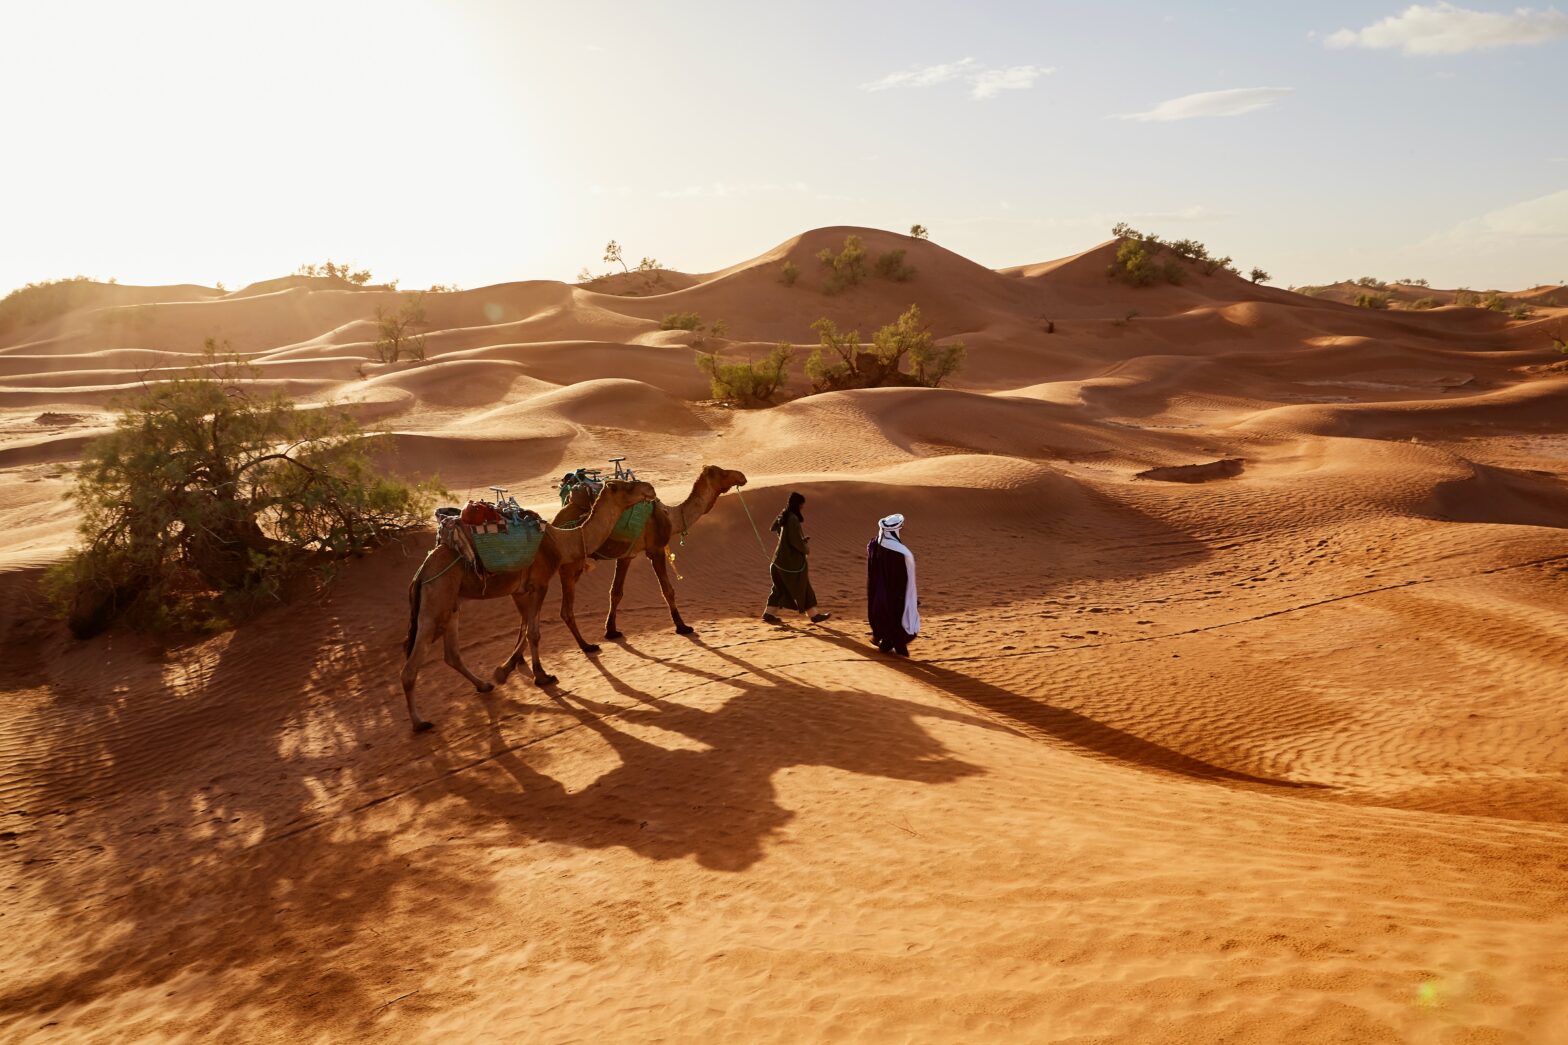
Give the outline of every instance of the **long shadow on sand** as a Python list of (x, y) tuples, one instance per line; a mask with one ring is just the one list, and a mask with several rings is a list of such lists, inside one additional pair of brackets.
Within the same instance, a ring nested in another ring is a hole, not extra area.
[[(576, 792), (529, 765), (525, 751), (508, 744), (494, 699), (489, 699), (491, 761), (510, 779), (501, 782), (493, 774), (443, 773), (442, 786), (486, 817), (498, 818), (527, 839), (591, 848), (622, 847), (654, 861), (689, 858), (710, 869), (741, 872), (764, 857), (766, 845), (795, 815), (780, 805), (773, 777), (786, 767), (813, 766), (922, 784), (945, 784), (982, 771), (954, 757), (917, 723), (920, 718), (941, 719), (995, 731), (997, 724), (977, 716), (850, 689), (821, 691), (736, 659), (741, 670), (727, 675), (677, 661), (659, 662), (685, 677), (679, 694), (699, 694), (712, 710), (672, 701), (633, 686), (593, 661), (607, 687), (630, 704), (606, 703), (563, 687), (552, 694), (558, 706), (606, 744), (620, 764)], [(654, 730), (676, 741), (670, 747), (638, 736)], [(433, 750), (431, 759), (442, 766), (446, 756)]]
[(1216, 780), (1289, 789), (1320, 789), (1326, 785), (1266, 777), (1218, 766), (1116, 728), (1072, 710), (1047, 704), (939, 665), (886, 654), (835, 629), (813, 629), (806, 633), (821, 641), (873, 658), (901, 675), (947, 693), (1033, 735), (1060, 741), (1110, 760), (1206, 780)]

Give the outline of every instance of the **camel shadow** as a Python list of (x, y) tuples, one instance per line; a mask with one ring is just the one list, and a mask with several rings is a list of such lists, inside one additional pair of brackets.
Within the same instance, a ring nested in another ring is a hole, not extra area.
[[(797, 814), (782, 804), (774, 777), (792, 767), (823, 767), (851, 774), (930, 785), (951, 783), (983, 771), (956, 757), (919, 725), (921, 719), (938, 719), (996, 731), (998, 725), (978, 716), (851, 689), (821, 690), (728, 657), (741, 668), (732, 674), (678, 662), (660, 662), (678, 675), (678, 694), (700, 693), (712, 709), (676, 702), (633, 685), (592, 661), (603, 682), (623, 703), (594, 699), (561, 685), (550, 695), (560, 710), (604, 744), (619, 764), (575, 792), (528, 763), (527, 748), (510, 741), (496, 699), (488, 698), (490, 763), (506, 775), (444, 773), (449, 792), (527, 840), (590, 848), (621, 847), (655, 862), (689, 858), (707, 869), (740, 872), (754, 865)], [(442, 766), (445, 756), (433, 749), (432, 760)]]
[(1328, 785), (1267, 777), (1216, 765), (1128, 732), (1069, 709), (1051, 705), (933, 663), (881, 653), (866, 643), (858, 642), (840, 630), (822, 628), (805, 633), (821, 641), (880, 660), (888, 668), (908, 678), (947, 693), (963, 703), (976, 707), (1028, 734), (1062, 742), (1103, 759), (1207, 781), (1219, 781), (1294, 790), (1318, 790)]

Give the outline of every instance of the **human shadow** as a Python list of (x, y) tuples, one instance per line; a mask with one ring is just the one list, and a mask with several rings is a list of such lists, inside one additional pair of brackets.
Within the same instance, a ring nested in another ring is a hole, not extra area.
[(903, 676), (950, 694), (960, 701), (983, 710), (1034, 735), (1061, 742), (1112, 761), (1208, 781), (1221, 781), (1296, 790), (1324, 789), (1327, 785), (1261, 776), (1210, 763), (1094, 719), (1078, 712), (1046, 703), (930, 662), (885, 654), (837, 629), (815, 628), (806, 633), (814, 638), (874, 659)]

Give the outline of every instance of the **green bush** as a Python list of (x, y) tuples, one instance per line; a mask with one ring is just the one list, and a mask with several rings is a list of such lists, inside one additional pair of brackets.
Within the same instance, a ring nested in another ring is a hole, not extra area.
[(780, 282), (787, 286), (794, 286), (798, 279), (799, 275), (799, 268), (791, 260), (786, 260), (780, 270)]
[(874, 264), (874, 270), (878, 276), (898, 282), (908, 281), (915, 275), (916, 270), (904, 262), (906, 250), (896, 249), (877, 255)]
[(1511, 304), (1508, 299), (1499, 293), (1494, 291), (1488, 294), (1481, 302), (1481, 307), (1489, 310), (1501, 312), (1507, 311)]
[(339, 265), (329, 260), (319, 265), (313, 264), (303, 264), (296, 269), (296, 274), (311, 277), (336, 278), (357, 286), (363, 286), (369, 283), (372, 277), (370, 270), (353, 271), (349, 264)]
[(819, 344), (805, 362), (805, 370), (815, 392), (820, 392), (840, 388), (852, 387), (859, 377), (858, 362), (860, 340), (858, 331), (840, 332), (832, 320), (824, 317), (811, 324), (811, 330), (819, 335)]
[(700, 315), (695, 312), (678, 312), (665, 315), (661, 321), (660, 330), (677, 330), (695, 331), (701, 328), (702, 324)]
[(910, 227), (909, 235), (913, 238), (926, 240), (929, 239), (929, 230), (924, 225), (916, 223)]
[(826, 271), (823, 278), (822, 287), (825, 293), (835, 294), (862, 282), (867, 274), (866, 258), (861, 238), (853, 234), (846, 237), (842, 250), (837, 255), (829, 248), (822, 249), (816, 256)]
[(1454, 304), (1463, 307), (1475, 307), (1479, 302), (1479, 296), (1474, 293), (1467, 288), (1462, 287), (1456, 289)]
[[(862, 350), (857, 330), (841, 334), (830, 319), (820, 319), (811, 325), (821, 341), (806, 362), (806, 372), (816, 392), (850, 388), (919, 385), (935, 387), (958, 370), (967, 354), (962, 342), (938, 346), (917, 305), (912, 304), (895, 322), (879, 328), (873, 336), (868, 351)], [(912, 369), (904, 370), (906, 359)]]
[(1427, 310), (1436, 307), (1438, 303), (1437, 299), (1430, 297), (1424, 297), (1413, 301), (1409, 307), (1413, 310)]
[(1108, 268), (1108, 274), (1112, 277), (1133, 286), (1149, 286), (1161, 282), (1179, 284), (1183, 281), (1184, 271), (1180, 263), (1173, 258), (1159, 259), (1158, 254), (1160, 247), (1154, 240), (1127, 239), (1122, 242), (1118, 248), (1115, 260)]
[(1260, 267), (1253, 267), (1249, 275), (1249, 280), (1255, 284), (1271, 281), (1272, 277), (1265, 270)]
[(1389, 298), (1385, 295), (1363, 293), (1358, 295), (1355, 302), (1356, 306), (1372, 309), (1387, 309), (1389, 305)]
[(716, 354), (704, 353), (697, 356), (697, 365), (709, 378), (713, 398), (734, 401), (746, 406), (762, 405), (771, 401), (786, 381), (788, 367), (794, 352), (793, 346), (787, 343), (779, 343), (760, 363), (749, 359), (744, 362), (723, 362)]
[(1354, 280), (1354, 285), (1371, 288), (1382, 289), (1387, 285), (1375, 277), (1363, 276)]
[(1508, 309), (1508, 314), (1512, 320), (1524, 320), (1532, 318), (1535, 314), (1534, 310), (1528, 304), (1518, 303)]
[(248, 384), (259, 372), (218, 350), (210, 338), (202, 366), (143, 388), (124, 402), (114, 430), (87, 445), (72, 494), (79, 512), (81, 546), (49, 574), (46, 587), (74, 633), (83, 638), (104, 629), (122, 612), (138, 626), (181, 628), (224, 626), (256, 596), (280, 596), (285, 581), (309, 564), (364, 551), (395, 532), (421, 522), (437, 488), (432, 484), (410, 486), (385, 476), (371, 463), (371, 444), (349, 414), (330, 408), (300, 410), (279, 394), (258, 394)]

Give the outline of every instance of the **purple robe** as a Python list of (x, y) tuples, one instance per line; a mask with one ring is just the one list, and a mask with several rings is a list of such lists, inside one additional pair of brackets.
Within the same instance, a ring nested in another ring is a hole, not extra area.
[(882, 547), (877, 540), (872, 540), (867, 546), (868, 578), (868, 615), (875, 643), (880, 649), (904, 649), (914, 636), (903, 629), (908, 573), (905, 556), (899, 552)]

